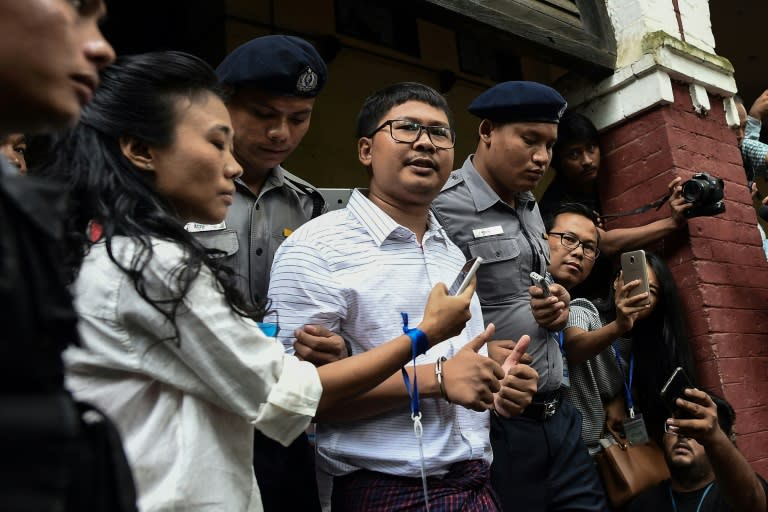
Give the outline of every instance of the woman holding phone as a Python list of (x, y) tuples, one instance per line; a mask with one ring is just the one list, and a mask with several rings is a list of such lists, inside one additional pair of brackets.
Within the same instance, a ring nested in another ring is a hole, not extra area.
[[(233, 199), (234, 180), (242, 171), (232, 153), (233, 129), (213, 70), (198, 58), (175, 51), (125, 57), (106, 70), (92, 102), (84, 109), (81, 123), (56, 145), (50, 167), (65, 170), (71, 201), (73, 291), (83, 345), (66, 351), (68, 385), (79, 398), (99, 405), (120, 428), (137, 485), (141, 510), (262, 510), (251, 463), (253, 428), (286, 445), (304, 430), (315, 414), (374, 387), (402, 367), (411, 358), (412, 338), (404, 334), (374, 350), (317, 368), (284, 353), (282, 345), (264, 335), (255, 322), (264, 313), (249, 306), (235, 289), (232, 272), (220, 264), (222, 251), (207, 250), (183, 228), (187, 222), (214, 224), (222, 222)], [(444, 285), (433, 288), (419, 326), (429, 346), (460, 333), (468, 317), (473, 285), (457, 297), (447, 297)]]
[[(670, 415), (660, 397), (660, 391), (676, 367), (682, 367), (690, 378), (694, 378), (693, 360), (676, 285), (666, 264), (656, 254), (645, 251), (649, 293), (634, 294), (633, 290), (641, 284), (639, 279), (624, 283), (622, 271), (617, 275), (606, 299), (593, 302), (583, 299), (574, 299), (564, 335), (572, 384), (567, 394), (580, 410), (584, 418), (583, 438), (592, 453), (599, 450), (599, 439), (606, 436), (604, 429), (606, 421), (619, 431), (631, 405), (636, 413), (642, 413), (649, 437), (659, 439), (663, 431), (663, 421)], [(629, 388), (632, 393), (631, 398), (626, 395)]]

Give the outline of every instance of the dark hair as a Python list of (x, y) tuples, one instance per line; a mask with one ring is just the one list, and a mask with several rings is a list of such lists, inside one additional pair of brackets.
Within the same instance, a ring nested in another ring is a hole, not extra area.
[(547, 232), (551, 231), (555, 223), (556, 219), (559, 215), (569, 213), (583, 216), (587, 218), (597, 226), (599, 220), (597, 215), (594, 210), (581, 203), (571, 202), (566, 202), (560, 204), (556, 211), (547, 213), (544, 218), (545, 228)]
[[(682, 367), (690, 379), (692, 384), (696, 387), (695, 369), (686, 326), (677, 288), (671, 273), (662, 259), (652, 252), (646, 251), (646, 261), (655, 274), (659, 285), (658, 300), (652, 312), (647, 318), (637, 320), (628, 335), (633, 341), (632, 346), (636, 361), (635, 376), (637, 403), (646, 418), (646, 424), (658, 439), (661, 435), (660, 429), (668, 415), (659, 395), (662, 387), (677, 366)], [(614, 296), (615, 292), (611, 285), (608, 298), (595, 303), (605, 321), (610, 322), (616, 319)]]
[(732, 406), (723, 398), (718, 395), (707, 390), (704, 390), (710, 397), (716, 406), (717, 410), (718, 423), (721, 429), (728, 437), (732, 437), (733, 433), (733, 427), (736, 418), (736, 414)]
[(588, 144), (599, 145), (599, 134), (597, 129), (593, 123), (585, 116), (579, 113), (572, 111), (566, 111), (562, 117), (558, 125), (557, 136), (557, 140), (553, 148), (552, 164), (557, 170), (560, 159), (560, 152), (567, 146), (581, 143)]
[(384, 117), (392, 108), (410, 101), (417, 101), (425, 103), (441, 110), (446, 114), (450, 127), (453, 127), (453, 114), (445, 98), (435, 90), (423, 84), (414, 82), (403, 82), (391, 85), (375, 92), (365, 100), (357, 118), (357, 137), (369, 137), (378, 126)]
[[(130, 277), (139, 295), (175, 325), (176, 314), (193, 281), (204, 264), (211, 269), (228, 303), (239, 315), (256, 317), (261, 313), (247, 304), (234, 286), (234, 272), (221, 264), (220, 251), (206, 249), (188, 232), (169, 204), (157, 193), (147, 172), (136, 167), (125, 157), (120, 146), (121, 137), (134, 137), (153, 147), (166, 147), (173, 143), (176, 130), (178, 100), (205, 101), (209, 94), (219, 95), (219, 83), (212, 69), (202, 59), (180, 52), (158, 52), (124, 57), (103, 71), (102, 82), (90, 104), (84, 107), (80, 123), (58, 141), (43, 172), (50, 179), (63, 179), (70, 192), (69, 233), (70, 252), (67, 261), (74, 277), (85, 253), (92, 244), (87, 235), (89, 222), (100, 223), (109, 258)], [(169, 274), (171, 296), (151, 297), (147, 290), (144, 271), (154, 255), (152, 239), (170, 240), (184, 247), (186, 259)], [(114, 236), (130, 237), (138, 246), (129, 266), (122, 265), (112, 252)]]

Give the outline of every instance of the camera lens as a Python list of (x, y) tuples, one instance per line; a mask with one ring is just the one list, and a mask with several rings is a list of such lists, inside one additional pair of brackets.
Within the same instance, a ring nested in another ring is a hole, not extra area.
[(696, 202), (702, 200), (705, 193), (705, 185), (707, 184), (700, 182), (702, 181), (692, 179), (687, 181), (683, 184), (681, 193), (684, 199), (689, 202)]
[(630, 263), (634, 263), (635, 262), (635, 258), (634, 256), (630, 256)]

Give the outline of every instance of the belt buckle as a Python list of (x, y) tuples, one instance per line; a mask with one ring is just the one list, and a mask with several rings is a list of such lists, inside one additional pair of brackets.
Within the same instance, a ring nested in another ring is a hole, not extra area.
[(544, 411), (543, 415), (545, 419), (552, 417), (557, 411), (558, 400), (554, 398), (554, 400), (544, 403)]

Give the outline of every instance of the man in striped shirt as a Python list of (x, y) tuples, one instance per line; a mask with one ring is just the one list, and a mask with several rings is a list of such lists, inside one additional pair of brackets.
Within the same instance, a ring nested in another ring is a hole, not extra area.
[[(347, 208), (328, 213), (298, 228), (283, 244), (276, 254), (268, 293), (286, 350), (293, 348), (295, 330), (307, 324), (319, 325), (345, 337), (355, 355), (403, 333), (402, 312), (408, 315), (408, 327), (418, 325), (429, 293), (446, 293), (445, 283), (451, 283), (466, 261), (462, 253), (450, 240), (428, 208), (452, 170), (455, 136), (447, 103), (435, 90), (417, 83), (400, 83), (377, 92), (366, 100), (358, 118), (358, 158), (370, 174), (369, 190), (354, 190)], [(493, 333), (493, 326), (485, 330), (478, 300), (473, 295), (470, 307), (472, 315), (463, 332), (416, 358), (408, 380), (419, 390), (420, 436), (415, 435), (407, 388), (400, 374), (317, 421), (334, 421), (318, 425), (317, 442), (320, 468), (334, 476), (332, 504), (334, 512), (396, 510), (423, 504), (426, 498), (435, 510), (491, 511), (499, 509), (489, 483), (490, 446), (488, 410), (495, 406), (501, 415), (517, 414), (528, 404), (536, 388), (536, 372), (526, 365), (507, 361), (508, 374), (487, 355), (484, 343)]]

